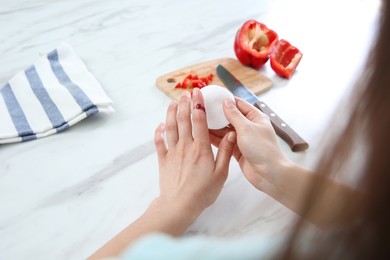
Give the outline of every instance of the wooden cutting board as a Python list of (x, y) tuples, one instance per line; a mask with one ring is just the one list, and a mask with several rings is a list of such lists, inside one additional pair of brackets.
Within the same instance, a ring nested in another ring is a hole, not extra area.
[(242, 65), (238, 60), (231, 58), (222, 58), (209, 61), (186, 67), (170, 73), (161, 76), (156, 79), (156, 84), (158, 88), (172, 99), (175, 100), (179, 100), (182, 92), (186, 90), (182, 89), (175, 89), (176, 84), (180, 82), (189, 74), (196, 74), (200, 77), (206, 76), (211, 73), (214, 75), (213, 80), (210, 84), (224, 86), (224, 85), (216, 74), (216, 67), (220, 64), (230, 71), (233, 75), (247, 87), (256, 95), (258, 95), (270, 89), (272, 85), (272, 81), (255, 69)]

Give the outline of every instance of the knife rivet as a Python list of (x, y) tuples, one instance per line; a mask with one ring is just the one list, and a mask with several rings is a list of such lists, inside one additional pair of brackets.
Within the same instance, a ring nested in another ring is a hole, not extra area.
[(281, 123), (281, 125), (282, 127), (286, 127), (286, 124), (285, 123)]
[(267, 106), (264, 104), (259, 105), (262, 107), (263, 107)]
[(270, 114), (271, 117), (275, 117), (275, 114), (273, 113)]

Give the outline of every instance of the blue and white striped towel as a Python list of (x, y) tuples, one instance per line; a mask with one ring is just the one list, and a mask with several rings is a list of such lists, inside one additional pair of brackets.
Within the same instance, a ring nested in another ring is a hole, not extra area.
[(63, 43), (53, 51), (39, 58), (35, 64), (20, 72), (10, 79), (7, 84), (0, 88), (0, 144), (33, 140), (60, 132), (89, 116), (98, 112), (112, 113), (114, 111), (111, 105), (112, 101), (106, 94), (100, 84), (68, 44)]

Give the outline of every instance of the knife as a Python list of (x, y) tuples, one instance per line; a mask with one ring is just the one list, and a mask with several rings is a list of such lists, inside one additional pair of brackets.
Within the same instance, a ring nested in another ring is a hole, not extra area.
[(309, 145), (306, 141), (302, 138), (283, 120), (269, 107), (265, 103), (261, 101), (246, 87), (236, 78), (224, 67), (222, 65), (218, 65), (216, 71), (217, 69), (217, 74), (221, 80), (233, 95), (243, 99), (257, 108), (268, 116), (276, 133), (289, 145), (292, 151), (302, 151), (307, 149)]

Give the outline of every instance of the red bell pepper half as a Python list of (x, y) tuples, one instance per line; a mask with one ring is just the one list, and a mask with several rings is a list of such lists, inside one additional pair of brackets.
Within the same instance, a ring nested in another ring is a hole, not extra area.
[(273, 47), (276, 43), (278, 41), (278, 37), (277, 33), (270, 29), (265, 25), (255, 20), (249, 20), (243, 24), (241, 28), (237, 31), (235, 39), (234, 48), (235, 53), (239, 61), (244, 65), (253, 67), (257, 69), (267, 62), (270, 56)]
[(271, 66), (277, 75), (287, 78), (287, 79), (291, 77), (299, 63), (303, 55), (299, 50), (299, 49), (293, 46), (286, 40), (282, 39), (275, 45), (270, 58)]

